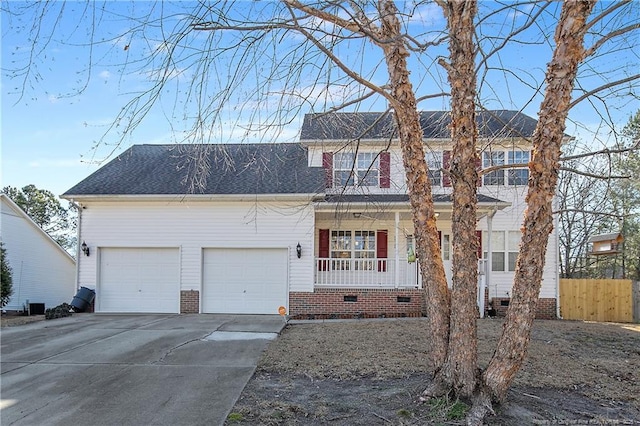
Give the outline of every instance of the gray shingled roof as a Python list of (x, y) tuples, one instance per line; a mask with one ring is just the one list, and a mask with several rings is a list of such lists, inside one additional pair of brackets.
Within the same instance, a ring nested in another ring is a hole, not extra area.
[[(309, 168), (307, 162), (307, 149), (297, 144), (235, 144), (231, 145), (137, 145), (133, 146), (63, 194), (67, 197), (85, 195), (192, 194), (312, 194), (324, 192), (324, 170), (320, 168)], [(204, 158), (210, 165), (211, 172), (207, 174), (198, 173), (194, 158)], [(192, 185), (200, 178), (202, 185)]]
[[(309, 114), (305, 115), (301, 133), (301, 140), (343, 140), (366, 139), (386, 139), (396, 137), (396, 124), (392, 113), (349, 113)], [(478, 135), (482, 138), (509, 137), (531, 137), (537, 124), (536, 120), (517, 111), (503, 110), (481, 111), (476, 114), (478, 126)], [(450, 138), (450, 113), (446, 111), (423, 111), (419, 113), (425, 139), (445, 139)]]

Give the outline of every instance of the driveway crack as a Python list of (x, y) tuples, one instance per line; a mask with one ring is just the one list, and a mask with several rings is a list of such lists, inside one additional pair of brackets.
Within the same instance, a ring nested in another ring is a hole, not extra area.
[(176, 350), (189, 344), (198, 341), (202, 340), (202, 337), (198, 338), (195, 338), (184, 342), (171, 348), (164, 353), (158, 360), (153, 362), (152, 364), (157, 364), (161, 363), (170, 355)]

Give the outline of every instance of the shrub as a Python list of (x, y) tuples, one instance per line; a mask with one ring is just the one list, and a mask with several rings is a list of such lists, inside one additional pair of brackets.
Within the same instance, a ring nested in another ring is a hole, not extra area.
[(10, 298), (13, 293), (12, 280), (12, 270), (6, 259), (6, 250), (0, 242), (0, 263), (1, 275), (0, 279), (1, 283), (0, 288), (0, 308), (3, 308), (8, 302)]
[(65, 317), (72, 316), (73, 312), (72, 310), (72, 306), (66, 303), (57, 306), (53, 308), (47, 309), (45, 312), (45, 319), (49, 320), (50, 319), (60, 318)]

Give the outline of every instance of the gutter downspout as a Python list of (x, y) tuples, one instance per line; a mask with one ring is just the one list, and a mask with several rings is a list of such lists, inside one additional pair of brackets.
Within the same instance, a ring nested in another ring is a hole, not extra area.
[(399, 213), (397, 210), (395, 213), (395, 237), (394, 241), (395, 247), (395, 288), (399, 288), (399, 277), (400, 273), (399, 269), (400, 267), (399, 252)]
[(485, 279), (483, 282), (484, 286), (481, 286), (481, 304), (480, 308), (482, 313), (484, 314), (484, 300), (485, 289), (490, 287), (491, 283), (492, 267), (492, 221), (497, 211), (494, 207), (487, 215), (487, 227), (488, 231), (487, 251), (488, 255), (486, 264)]
[(77, 232), (76, 253), (76, 273), (75, 280), (76, 292), (79, 290), (80, 286), (79, 280), (80, 262), (81, 257), (80, 252), (80, 242), (82, 222), (82, 206), (71, 199), (70, 201), (76, 208), (78, 216)]

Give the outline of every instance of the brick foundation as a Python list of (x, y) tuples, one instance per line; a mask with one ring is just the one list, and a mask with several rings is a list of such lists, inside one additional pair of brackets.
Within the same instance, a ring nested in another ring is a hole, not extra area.
[[(536, 309), (536, 319), (557, 319), (556, 310), (556, 299), (552, 298), (541, 298), (537, 300)], [(494, 308), (498, 317), (504, 317), (508, 308), (510, 298), (492, 298), (490, 301)], [(488, 309), (490, 305), (486, 305)]]
[(195, 313), (199, 313), (199, 291), (194, 290), (190, 290), (186, 291), (181, 291), (180, 308), (180, 313), (184, 314)]
[[(332, 289), (318, 288), (313, 293), (305, 292), (289, 292), (289, 316), (294, 319), (323, 319), (415, 317), (426, 316), (426, 303), (424, 290), (418, 289)], [(556, 299), (550, 298), (540, 298), (536, 306), (536, 319), (557, 319), (556, 312)], [(485, 307), (489, 310), (489, 303), (493, 303), (497, 316), (504, 316), (508, 307), (509, 298), (488, 298), (488, 291), (485, 295)]]
[(289, 292), (289, 312), (291, 317), (295, 319), (372, 318), (399, 317), (418, 317), (423, 316), (426, 310), (423, 290), (412, 289), (325, 289), (319, 288), (312, 293), (304, 292)]

